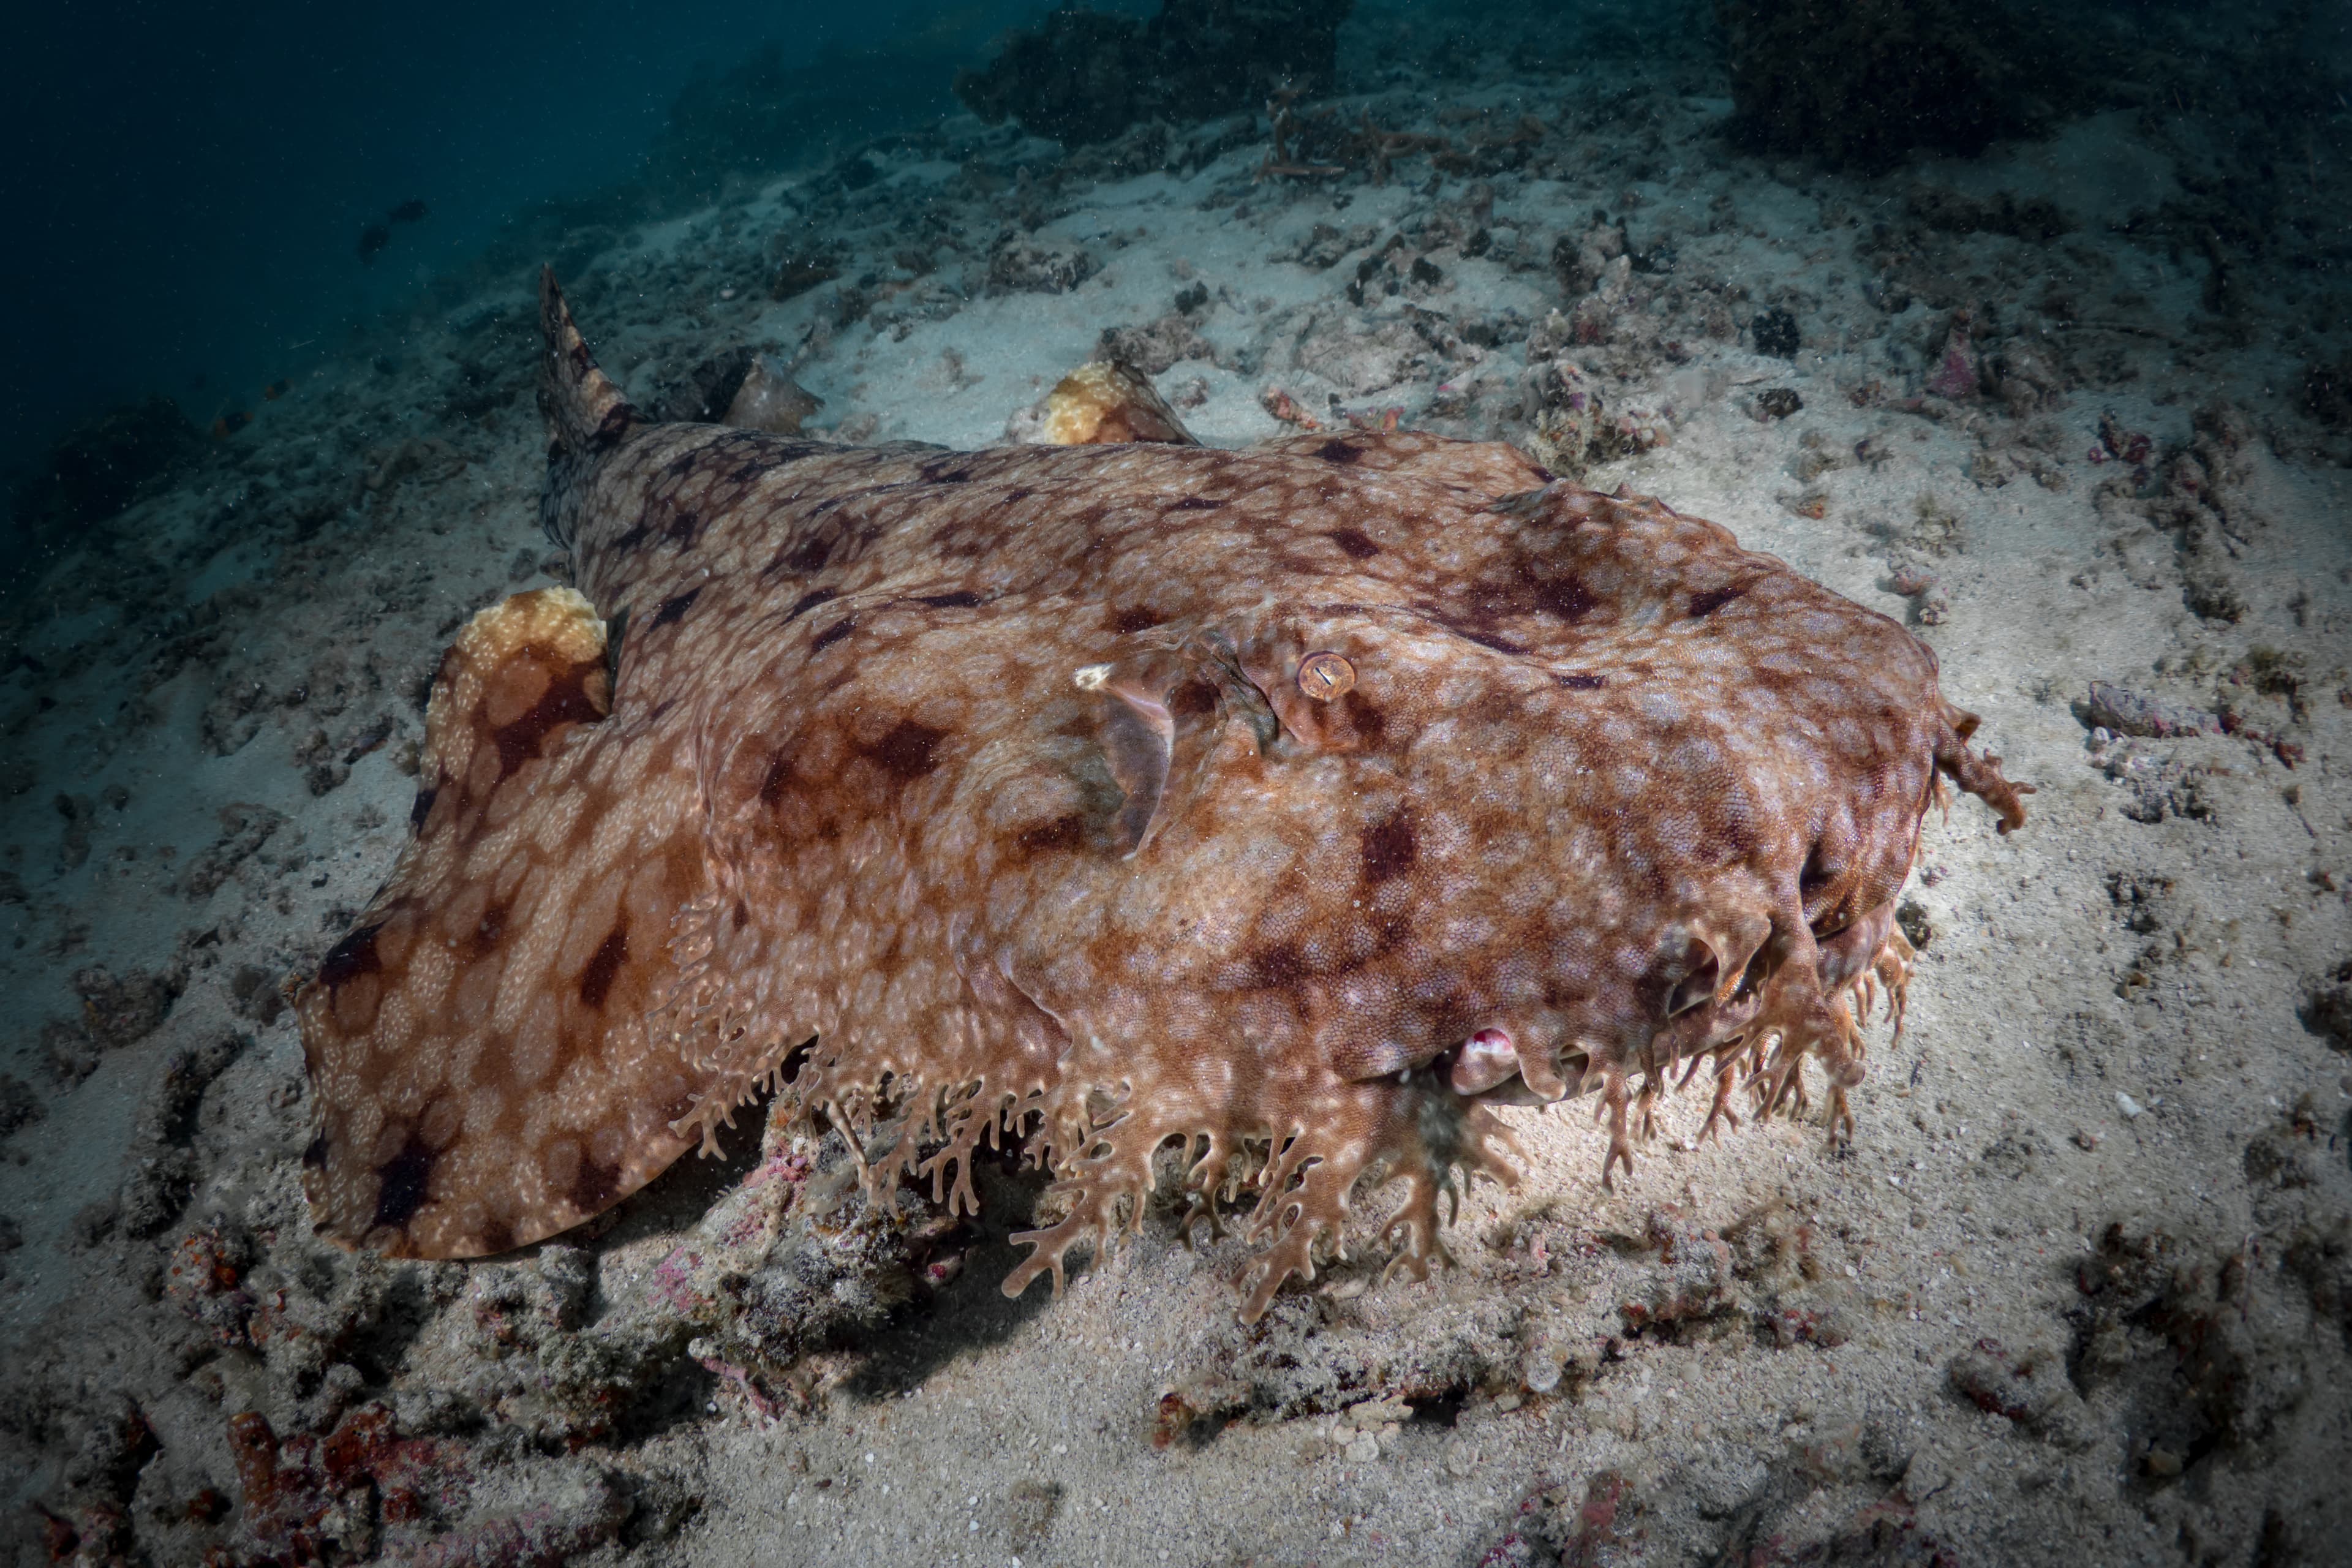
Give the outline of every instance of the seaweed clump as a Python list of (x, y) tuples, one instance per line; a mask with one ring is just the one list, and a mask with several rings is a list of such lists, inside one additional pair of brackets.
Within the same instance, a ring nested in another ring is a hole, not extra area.
[(1038, 28), (1012, 35), (997, 57), (982, 68), (959, 70), (953, 86), (957, 99), (991, 125), (1013, 119), (1026, 132), (1076, 145), (1109, 141), (1138, 121), (1195, 122), (1257, 105), (1285, 88), (1307, 96), (1328, 92), (1336, 73), (1337, 33), (1352, 3), (1318, 4), (1311, 0), (1169, 0), (1148, 23), (1075, 5), (1055, 10)]
[(1816, 155), (1832, 167), (1889, 168), (1913, 150), (1972, 156), (1999, 137), (2030, 132), (2046, 119), (2051, 51), (2019, 13), (2000, 5), (1971, 6), (1956, 0), (1719, 0), (1717, 14), (1728, 53), (1735, 109), (1731, 128), (1735, 139), (1758, 151)]

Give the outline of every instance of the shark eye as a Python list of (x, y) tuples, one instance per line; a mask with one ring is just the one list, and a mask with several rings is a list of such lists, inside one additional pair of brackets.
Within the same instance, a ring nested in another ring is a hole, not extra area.
[(1324, 651), (1308, 654), (1301, 662), (1296, 679), (1301, 692), (1311, 700), (1327, 702), (1336, 700), (1351, 689), (1356, 680), (1355, 668), (1347, 658), (1338, 653)]

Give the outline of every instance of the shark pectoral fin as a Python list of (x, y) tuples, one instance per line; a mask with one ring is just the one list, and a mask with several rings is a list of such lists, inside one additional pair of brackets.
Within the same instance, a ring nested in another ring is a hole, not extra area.
[(674, 1160), (689, 1140), (670, 1128), (714, 1081), (678, 1035), (648, 1026), (680, 987), (674, 928), (709, 896), (688, 748), (645, 721), (612, 718), (603, 627), (585, 600), (567, 588), (517, 595), (473, 617), (444, 659), (433, 688), (413, 837), (387, 885), (296, 998), (313, 1094), (314, 1134), (303, 1176), (318, 1230), (331, 1240), (402, 1256), (467, 1257), (522, 1245), (577, 1224), (642, 1185)]

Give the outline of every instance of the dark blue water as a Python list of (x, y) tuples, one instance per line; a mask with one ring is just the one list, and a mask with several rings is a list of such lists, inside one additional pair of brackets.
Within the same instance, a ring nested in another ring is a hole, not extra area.
[[(131, 396), (165, 393), (201, 427), (331, 352), (340, 335), (559, 199), (605, 191), (641, 174), (695, 71), (723, 73), (770, 43), (796, 87), (825, 86), (816, 115), (839, 133), (945, 111), (953, 59), (979, 56), (992, 34), (1033, 9), (1013, 0), (859, 6), (748, 0), (594, 0), (485, 5), (432, 0), (394, 7), (332, 7), (265, 0), (238, 7), (100, 3), (28, 7), (13, 20), (0, 105), (7, 156), (0, 161), (0, 298), (6, 300), (0, 467), (13, 467), (79, 416)], [(363, 261), (361, 239), (374, 226), (384, 243)], [(423, 204), (421, 219), (385, 221), (409, 202)]]
[[(102, 408), (157, 394), (171, 397), (197, 430), (255, 405), (268, 384), (304, 374), (383, 311), (429, 299), (433, 281), (490, 264), (524, 268), (583, 216), (625, 225), (695, 203), (747, 165), (783, 166), (843, 141), (954, 112), (953, 70), (985, 59), (1007, 29), (1042, 18), (1040, 0), (920, 0), (866, 6), (799, 0), (591, 0), (488, 6), (432, 0), (396, 8), (331, 8), (271, 0), (239, 7), (124, 3), (30, 6), (14, 22), (0, 80), (1, 249), (0, 486), (40, 462), (59, 433)], [(2147, 78), (2202, 26), (2242, 44), (2257, 33), (2322, 70), (2294, 73), (2298, 89), (2342, 75), (2352, 8), (2341, 0), (2284, 0), (2232, 8), (2125, 0), (2079, 9), (2019, 0), (2012, 9), (2094, 45), (2077, 79)], [(1725, 17), (1785, 9), (1757, 0), (1533, 6), (1508, 0), (1406, 0), (1377, 9), (1453, 24), (1453, 48), (1542, 16), (1590, 22), (1578, 48), (1630, 47), (1649, 27), (1676, 53), (1716, 53)], [(700, 144), (677, 110), (708, 112), (727, 92), (763, 94), (777, 126), (762, 146)], [(2335, 155), (2340, 123), (2315, 101), (2253, 157), (2263, 166)], [(1150, 15), (1156, 0), (1100, 0), (1094, 9)], [(1441, 50), (1410, 63), (1442, 71)], [(765, 51), (765, 77), (741, 75)]]

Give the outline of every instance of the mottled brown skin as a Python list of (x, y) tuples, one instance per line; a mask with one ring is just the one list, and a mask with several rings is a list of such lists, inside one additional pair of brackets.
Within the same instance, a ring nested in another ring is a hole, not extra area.
[[(777, 1077), (780, 1116), (827, 1116), (852, 1134), (876, 1183), (912, 1173), (967, 1208), (976, 1146), (1013, 1135), (1055, 1173), (1059, 1215), (1006, 1289), (1139, 1226), (1157, 1151), (1174, 1146), (1199, 1208), (1249, 1184), (1265, 1250), (1244, 1283), (1248, 1316), (1332, 1247), (1355, 1191), (1396, 1182), (1395, 1268), (1425, 1273), (1443, 1194), (1468, 1173), (1513, 1178), (1513, 1149), (1488, 1106), (1596, 1091), (1623, 1163), (1654, 1092), (1706, 1067), (1722, 1115), (1743, 1080), (1766, 1112), (1801, 1095), (1807, 1056), (1827, 1069), (1834, 1129), (1862, 1069), (1853, 1000), (1909, 973), (1892, 910), (1943, 776), (2020, 823), (2019, 789), (1965, 744), (1975, 721), (1941, 700), (1933, 655), (1902, 628), (1654, 501), (1558, 484), (1511, 448), (1405, 435), (1293, 437), (1244, 452), (1163, 445), (862, 449), (710, 426), (646, 425), (598, 370), (549, 279), (542, 400), (555, 440), (544, 513), (587, 597), (525, 594), (476, 618), (436, 683), (415, 843), (299, 1003), (320, 1121), (306, 1183), (323, 1235), (398, 1255), (478, 1256), (560, 1232), (634, 1191)], [(600, 622), (625, 626), (608, 698)]]

